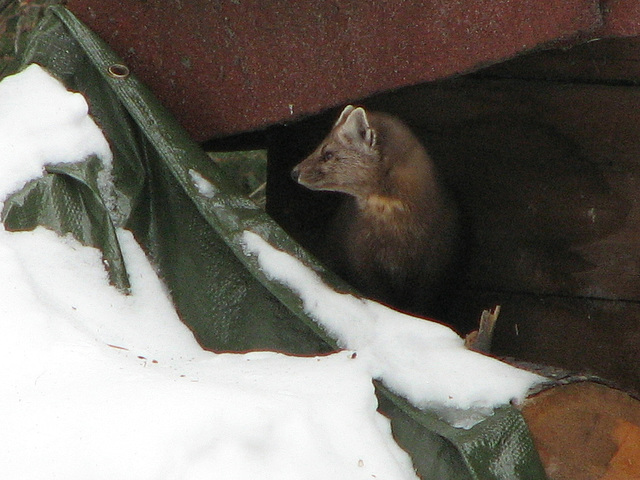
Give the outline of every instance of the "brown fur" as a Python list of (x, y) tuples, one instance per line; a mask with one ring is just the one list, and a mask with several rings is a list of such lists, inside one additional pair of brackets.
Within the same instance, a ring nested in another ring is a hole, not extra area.
[(450, 266), (457, 242), (458, 228), (456, 208), (437, 178), (433, 163), (422, 145), (405, 124), (395, 117), (347, 106), (329, 134), (316, 150), (293, 170), (292, 175), (301, 184), (313, 190), (326, 190), (346, 193), (347, 197), (337, 213), (327, 239), (324, 259), (365, 295), (413, 312), (424, 313), (432, 311), (430, 304), (446, 270)]

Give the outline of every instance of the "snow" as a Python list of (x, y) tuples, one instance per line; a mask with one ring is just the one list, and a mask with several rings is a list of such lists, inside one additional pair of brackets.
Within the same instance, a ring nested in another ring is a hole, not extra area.
[(214, 198), (218, 192), (217, 188), (197, 171), (190, 169), (189, 172), (192, 181), (196, 187), (200, 195), (210, 199)]
[(463, 340), (450, 328), (438, 323), (403, 314), (371, 300), (336, 292), (323, 283), (318, 275), (295, 258), (274, 248), (253, 232), (244, 231), (243, 238), (246, 251), (257, 256), (262, 269), (272, 278), (286, 285), (299, 295), (308, 314), (346, 349), (356, 351), (359, 359), (366, 362), (373, 378), (379, 379), (394, 392), (406, 398), (416, 406), (437, 410), (456, 426), (468, 428), (492, 412), (495, 407), (512, 402), (521, 402), (531, 387), (545, 379), (537, 375), (508, 365), (495, 359), (466, 349)]
[[(117, 230), (131, 283), (131, 295), (125, 295), (110, 285), (98, 251), (40, 227), (31, 232), (8, 232), (0, 227), (0, 478), (39, 479), (246, 479), (267, 478), (290, 479), (362, 478), (416, 479), (410, 459), (393, 441), (388, 420), (376, 411), (377, 403), (367, 365), (346, 351), (318, 358), (303, 358), (268, 352), (245, 354), (217, 354), (202, 350), (187, 327), (180, 322), (165, 289), (129, 231)], [(112, 158), (106, 142), (87, 113), (87, 104), (79, 94), (71, 93), (35, 64), (0, 84), (0, 207), (9, 194), (42, 174), (47, 163), (80, 161), (96, 153), (108, 174)]]
[(42, 176), (43, 170), (42, 157), (50, 164), (72, 162), (76, 159), (83, 159), (91, 154), (96, 154), (102, 159), (105, 167), (99, 181), (103, 194), (111, 202), (112, 192), (107, 192), (111, 168), (112, 155), (107, 142), (98, 127), (88, 115), (88, 106), (82, 94), (67, 91), (63, 85), (54, 79), (43, 69), (36, 65), (27, 68), (18, 75), (9, 76), (0, 83), (0, 143), (4, 159), (0, 179), (0, 192), (9, 193), (17, 189), (27, 181)]
[[(247, 254), (255, 255), (266, 272), (299, 293), (308, 312), (348, 350), (321, 357), (295, 357), (277, 353), (219, 354), (203, 350), (177, 315), (165, 289), (130, 232), (118, 228), (118, 236), (132, 287), (128, 296), (109, 285), (99, 251), (40, 227), (31, 232), (9, 232), (0, 227), (0, 478), (41, 479), (94, 479), (179, 480), (276, 478), (281, 479), (416, 479), (410, 458), (393, 441), (388, 420), (378, 413), (372, 378), (376, 378), (420, 407), (461, 409), (463, 418), (452, 419), (463, 427), (471, 425), (497, 405), (522, 398), (529, 386), (541, 378), (464, 349), (461, 338), (445, 326), (402, 315), (376, 303), (332, 291), (310, 270), (285, 253), (275, 250), (254, 233), (244, 233)], [(101, 190), (106, 197), (112, 195), (109, 179), (112, 158), (106, 141), (88, 114), (87, 103), (80, 94), (69, 92), (38, 65), (0, 81), (0, 206), (10, 194), (44, 173), (47, 163), (78, 162), (95, 153), (104, 165)], [(194, 183), (204, 197), (216, 197), (216, 188), (196, 172), (190, 172)]]

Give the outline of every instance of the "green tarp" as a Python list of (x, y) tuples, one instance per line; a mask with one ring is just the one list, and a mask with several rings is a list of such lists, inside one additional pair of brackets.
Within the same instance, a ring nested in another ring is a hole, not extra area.
[[(305, 253), (265, 212), (239, 193), (198, 145), (191, 140), (171, 116), (133, 75), (127, 75), (118, 56), (62, 6), (50, 7), (19, 56), (21, 67), (34, 62), (44, 66), (70, 89), (84, 93), (90, 105), (90, 111), (108, 139), (114, 155), (114, 173), (120, 217), (114, 219), (97, 186), (95, 158), (78, 165), (51, 166), (44, 177), (32, 182), (6, 202), (2, 217), (8, 230), (25, 230), (43, 224), (62, 233), (72, 232), (81, 242), (101, 248), (113, 283), (124, 291), (128, 289), (128, 277), (113, 228), (123, 225), (132, 231), (158, 269), (170, 291), (181, 319), (191, 327), (204, 347), (218, 351), (276, 350), (296, 354), (315, 354), (330, 351), (337, 345), (303, 312), (299, 298), (289, 289), (269, 280), (259, 268), (254, 258), (245, 254), (238, 239), (246, 228), (260, 234), (276, 247), (293, 254), (321, 272), (329, 283), (346, 287)], [(391, 418), (394, 434), (399, 444), (409, 452), (422, 479), (479, 479), (530, 480), (546, 478), (521, 415), (512, 407), (505, 407), (470, 430), (453, 429), (430, 412), (420, 411), (377, 384), (380, 409)], [(214, 184), (215, 195), (203, 196), (193, 182), (194, 171)]]

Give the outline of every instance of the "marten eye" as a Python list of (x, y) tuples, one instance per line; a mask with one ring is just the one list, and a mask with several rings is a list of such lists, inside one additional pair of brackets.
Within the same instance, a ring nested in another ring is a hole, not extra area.
[(325, 162), (330, 160), (334, 158), (334, 153), (330, 151), (324, 151), (322, 154), (322, 161)]

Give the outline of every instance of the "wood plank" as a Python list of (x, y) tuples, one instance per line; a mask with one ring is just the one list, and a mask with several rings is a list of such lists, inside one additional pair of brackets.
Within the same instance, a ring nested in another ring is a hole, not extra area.
[(459, 293), (452, 299), (448, 316), (458, 322), (463, 332), (477, 327), (480, 311), (501, 305), (500, 314), (495, 326), (491, 353), (501, 357), (509, 357), (537, 364), (553, 366), (570, 371), (592, 374), (608, 380), (629, 392), (640, 394), (640, 304), (632, 302), (539, 296), (529, 294), (495, 293), (468, 291)]
[(553, 49), (528, 55), (523, 55), (480, 71), (477, 75), (481, 78), (502, 78), (557, 81), (576, 83), (637, 84), (640, 80), (640, 38), (635, 36), (630, 38), (606, 38), (581, 45), (568, 49)]

